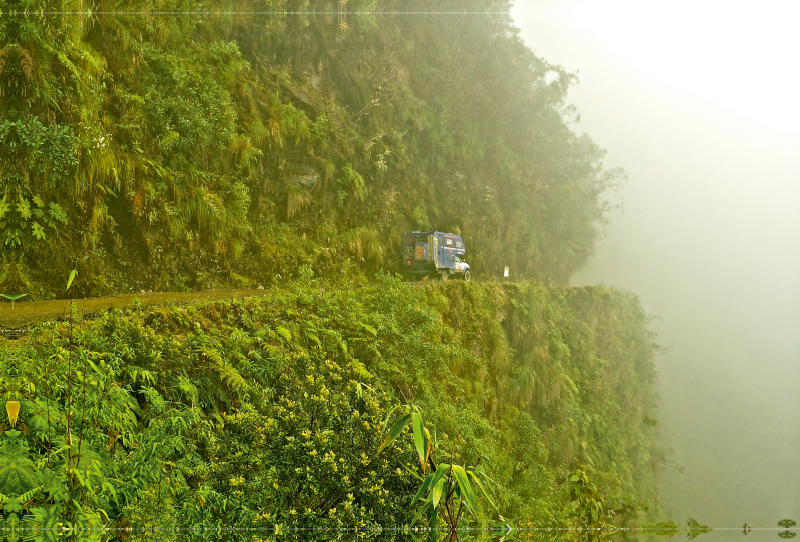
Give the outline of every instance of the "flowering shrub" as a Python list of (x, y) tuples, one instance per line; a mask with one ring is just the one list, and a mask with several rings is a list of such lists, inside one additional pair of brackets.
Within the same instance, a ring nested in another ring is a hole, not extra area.
[(381, 525), (400, 525), (410, 520), (408, 506), (418, 483), (401, 465), (411, 462), (410, 447), (391, 447), (377, 453), (381, 437), (379, 431), (386, 414), (387, 394), (364, 389), (368, 382), (374, 385), (373, 378), (357, 361), (351, 360), (342, 366), (327, 358), (319, 348), (310, 350), (308, 357), (285, 371), (280, 377), (273, 397), (262, 413), (248, 407), (234, 414), (225, 416), (208, 457), (211, 487), (220, 495), (226, 495), (230, 502), (227, 520), (239, 524), (330, 527), (367, 527)]

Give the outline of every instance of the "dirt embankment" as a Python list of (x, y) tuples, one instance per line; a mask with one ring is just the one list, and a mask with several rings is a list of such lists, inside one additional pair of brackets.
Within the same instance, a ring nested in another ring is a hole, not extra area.
[[(134, 300), (138, 299), (142, 305), (149, 305), (170, 302), (187, 302), (199, 299), (214, 299), (243, 297), (265, 295), (268, 290), (213, 290), (201, 292), (181, 293), (158, 292), (154, 293), (134, 294), (73, 300), (80, 314), (87, 315), (106, 309), (128, 307), (133, 306)], [(17, 301), (13, 310), (10, 302), (0, 303), (0, 327), (14, 330), (36, 322), (69, 316), (69, 300), (56, 300), (31, 302)]]

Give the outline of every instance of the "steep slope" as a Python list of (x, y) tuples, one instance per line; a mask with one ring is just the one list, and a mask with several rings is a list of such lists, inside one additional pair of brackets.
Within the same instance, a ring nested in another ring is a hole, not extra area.
[[(416, 403), (436, 439), (436, 460), (474, 466), (479, 460), (498, 485), (494, 490), (497, 512), (485, 502), (473, 521), (496, 522), (498, 513), (541, 526), (585, 525), (580, 505), (567, 491), (575, 459), (593, 466), (586, 471), (606, 505), (601, 517), (620, 526), (638, 520), (647, 507), (657, 512), (656, 477), (660, 453), (654, 438), (653, 356), (657, 350), (637, 301), (629, 295), (601, 288), (545, 288), (538, 284), (410, 284), (382, 275), (372, 287), (306, 281), (263, 297), (110, 312), (91, 322), (42, 324), (21, 343), (4, 345), (3, 381), (23, 403), (17, 433), (6, 431), (1, 440), (20, 439), (29, 463), (16, 458), (17, 480), (42, 480), (45, 491), (25, 505), (29, 525), (68, 520), (86, 527), (108, 515), (120, 525), (205, 528), (285, 525), (327, 527), (407, 524), (416, 512), (409, 504), (419, 484), (411, 473), (420, 469), (409, 433), (378, 454), (392, 407)], [(81, 476), (67, 474), (69, 462), (80, 464)]]
[[(450, 10), (449, 2), (251, 0), (232, 2), (101, 2), (94, 15), (80, 2), (66, 0), (2, 1), (0, 91), (0, 215), (5, 276), (0, 285), (35, 298), (61, 297), (64, 278), (76, 267), (83, 278), (79, 294), (264, 286), (298, 276), (302, 267), (321, 277), (398, 269), (403, 231), (436, 229), (460, 232), (466, 238), (477, 276), (495, 275), (507, 264), (517, 276), (563, 283), (590, 255), (604, 214), (603, 193), (621, 173), (602, 169), (603, 150), (570, 129), (576, 113), (563, 102), (575, 76), (532, 55), (517, 35), (508, 14), (509, 2), (475, 0), (459, 3), (459, 10), (478, 14), (429, 16), (385, 13)], [(210, 13), (166, 17), (158, 12)]]

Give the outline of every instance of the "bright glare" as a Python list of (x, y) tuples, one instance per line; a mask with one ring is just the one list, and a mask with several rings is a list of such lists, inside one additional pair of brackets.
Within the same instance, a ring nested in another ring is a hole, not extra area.
[(533, 15), (543, 7), (551, 17), (557, 12), (560, 19), (568, 18), (586, 29), (588, 41), (592, 41), (611, 57), (624, 60), (637, 71), (655, 78), (676, 90), (692, 94), (775, 127), (800, 127), (800, 101), (797, 96), (800, 85), (800, 71), (796, 70), (797, 55), (800, 50), (800, 34), (797, 30), (800, 19), (800, 2), (770, 1), (746, 4), (716, 0), (677, 0), (667, 3), (636, 0), (577, 0), (550, 4), (553, 9), (534, 0), (518, 0), (513, 11), (515, 18), (524, 13)]
[(629, 178), (620, 191), (626, 210), (613, 216), (608, 232), (586, 269), (572, 278), (575, 285), (603, 282), (634, 291), (647, 311), (661, 319), (653, 324), (669, 353), (659, 359), (663, 419), (684, 474), (666, 469), (664, 474), (663, 506), (668, 518), (696, 517), (718, 526), (749, 522), (771, 525), (800, 508), (800, 481), (787, 485), (785, 472), (800, 472), (800, 457), (791, 443), (800, 442), (798, 382), (800, 378), (800, 308), (800, 183), (800, 75), (796, 58), (800, 49), (800, 2), (767, 0), (744, 5), (716, 0), (517, 0), (512, 15), (522, 38), (541, 58), (579, 74), (580, 83), (568, 95), (582, 117), (572, 129), (586, 132), (607, 151), (606, 164), (624, 167)]

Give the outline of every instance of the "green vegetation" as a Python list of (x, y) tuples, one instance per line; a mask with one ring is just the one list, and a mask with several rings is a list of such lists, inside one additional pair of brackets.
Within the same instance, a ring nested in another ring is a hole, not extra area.
[[(661, 455), (653, 436), (652, 358), (657, 350), (637, 301), (630, 295), (602, 288), (546, 288), (536, 283), (505, 284), (445, 283), (414, 285), (383, 274), (374, 285), (334, 284), (317, 279), (303, 281), (264, 297), (149, 309), (112, 310), (91, 321), (42, 323), (19, 343), (4, 343), (3, 385), (9, 400), (22, 403), (15, 432), (4, 426), (4, 445), (15, 452), (3, 455), (21, 486), (3, 488), (4, 504), (19, 501), (17, 515), (24, 526), (42, 528), (58, 521), (84, 527), (104, 524), (171, 527), (318, 526), (410, 525), (420, 511), (414, 494), (431, 504), (436, 495), (421, 488), (426, 458), (452, 467), (462, 493), (439, 495), (439, 516), (460, 497), (473, 513), (460, 520), (489, 527), (498, 521), (495, 508), (521, 525), (586, 526), (606, 522), (625, 527), (657, 506), (655, 477)], [(393, 420), (406, 417), (396, 406), (410, 403), (409, 418), (392, 431)], [(416, 518), (417, 526), (433, 520), (429, 512)], [(460, 473), (456, 465), (477, 465)]]
[(680, 525), (672, 521), (664, 521), (653, 524), (646, 525), (642, 527), (642, 530), (650, 534), (667, 537), (672, 537), (680, 533), (681, 529)]
[[(712, 531), (713, 529), (705, 525), (700, 524), (698, 521), (691, 517), (687, 518), (687, 538), (691, 540), (702, 534)], [(745, 525), (745, 534), (749, 532), (747, 524)]]
[[(622, 174), (602, 168), (603, 152), (586, 136), (571, 131), (577, 114), (563, 100), (576, 77), (530, 53), (510, 21), (508, 1), (464, 0), (457, 10), (492, 13), (467, 17), (384, 16), (379, 11), (450, 10), (447, 1), (302, 0), (106, 1), (95, 14), (69, 14), (87, 9), (77, 0), (1, 0), (0, 44), (0, 236), (3, 263), (15, 262), (34, 299), (64, 297), (59, 278), (77, 266), (83, 278), (77, 296), (146, 290), (178, 290), (269, 285), (298, 277), (303, 266), (321, 277), (371, 275), (378, 269), (396, 270), (400, 262), (402, 232), (430, 228), (461, 232), (469, 244), (472, 267), (482, 276), (498, 275), (509, 264), (515, 276), (562, 283), (590, 256), (605, 212), (604, 193)], [(112, 15), (117, 9), (135, 12), (220, 12), (214, 16)]]
[(412, 428), (414, 441), (423, 476), (430, 469), (425, 479), (415, 474), (422, 483), (411, 503), (412, 508), (419, 500), (423, 504), (412, 522), (421, 514), (427, 512), (430, 516), (429, 526), (434, 529), (438, 528), (438, 517), (441, 513), (444, 517), (448, 530), (452, 533), (458, 529), (464, 512), (475, 514), (477, 510), (478, 499), (483, 497), (497, 510), (487, 489), (496, 484), (486, 473), (482, 465), (472, 467), (436, 462), (436, 453), (439, 443), (435, 437), (431, 439), (430, 431), (426, 428), (420, 409), (413, 407), (406, 407), (407, 413), (392, 424), (378, 451), (393, 443), (409, 422)]
[(782, 527), (787, 530), (785, 530), (778, 533), (778, 536), (785, 539), (795, 538), (797, 534), (794, 530), (788, 530), (795, 528), (797, 524), (794, 520), (788, 519), (783, 519), (778, 522), (778, 526)]
[[(601, 148), (571, 130), (577, 116), (564, 100), (576, 77), (530, 53), (512, 27), (507, 1), (464, 0), (458, 10), (487, 13), (470, 17), (384, 16), (380, 12), (449, 9), (445, 0), (204, 0), (104, 0), (90, 11), (79, 0), (0, 0), (0, 233), (3, 297), (37, 299), (147, 290), (178, 291), (265, 285), (270, 293), (264, 297), (108, 312), (81, 322), (72, 303), (69, 320), (39, 324), (19, 342), (0, 341), (0, 375), (8, 416), (0, 441), (0, 499), (4, 527), (44, 537), (56, 527), (68, 533), (105, 526), (203, 529), (195, 538), (219, 539), (223, 528), (370, 527), (381, 525), (524, 525), (604, 528), (658, 515), (656, 473), (664, 455), (655, 442), (654, 356), (658, 350), (636, 297), (612, 289), (561, 287), (591, 253), (606, 214), (605, 194), (623, 174), (603, 169)], [(463, 234), (473, 269), (486, 278), (510, 266), (520, 283), (405, 283), (397, 277), (403, 231), (435, 229)], [(208, 15), (163, 16), (181, 10)]]

